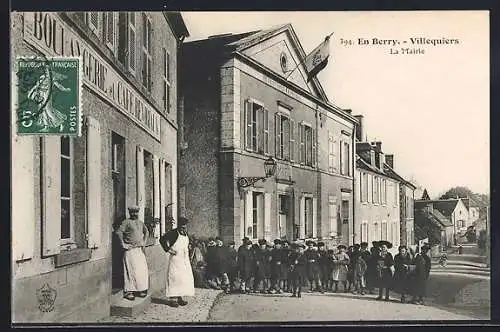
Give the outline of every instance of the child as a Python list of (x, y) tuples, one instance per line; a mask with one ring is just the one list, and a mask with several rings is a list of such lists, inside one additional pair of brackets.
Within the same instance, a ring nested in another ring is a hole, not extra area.
[(353, 294), (359, 293), (364, 296), (365, 290), (366, 285), (365, 278), (365, 274), (367, 269), (367, 265), (361, 253), (354, 254), (354, 263), (352, 264), (353, 268), (353, 279), (354, 285)]
[(206, 259), (207, 265), (207, 281), (210, 287), (214, 289), (220, 289), (220, 281), (219, 277), (220, 273), (220, 262), (218, 258), (218, 251), (216, 242), (213, 238), (209, 238), (207, 249)]
[(324, 242), (318, 242), (318, 251), (320, 256), (319, 260), (320, 274), (321, 287), (320, 291), (323, 293), (328, 286), (329, 274), (329, 270), (328, 253)]
[(255, 252), (255, 263), (256, 268), (254, 288), (255, 293), (259, 288), (261, 293), (265, 293), (268, 289), (268, 280), (269, 260), (269, 256), (267, 247), (267, 243), (265, 239), (261, 239), (258, 241), (259, 245)]
[(290, 267), (289, 274), (292, 286), (292, 297), (296, 297), (300, 298), (301, 296), (302, 285), (306, 275), (306, 266), (307, 262), (304, 253), (305, 246), (300, 243), (293, 246), (294, 251), (290, 253)]
[(228, 270), (228, 275), (230, 283), (230, 291), (236, 289), (237, 271), (238, 271), (237, 262), (237, 252), (235, 249), (235, 242), (231, 240), (228, 244), (227, 250)]
[(244, 239), (244, 247), (239, 249), (238, 258), (238, 267), (241, 281), (240, 284), (240, 289), (242, 293), (249, 293), (250, 291), (251, 280), (253, 275), (254, 267), (254, 253), (252, 247), (252, 242), (248, 239)]
[(315, 290), (320, 290), (321, 288), (320, 274), (319, 267), (319, 263), (320, 255), (317, 249), (315, 249), (315, 244), (313, 241), (309, 241), (305, 244), (307, 244), (308, 248), (305, 252), (305, 256), (307, 260), (307, 278), (309, 282), (310, 287), (309, 292), (313, 292)]
[(290, 249), (290, 245), (289, 241), (285, 239), (282, 243), (282, 257), (283, 261), (282, 262), (283, 268), (282, 273), (283, 271), (283, 291), (290, 292), (291, 292), (291, 282), (289, 282), (289, 278), (288, 273), (290, 264), (289, 261)]
[(336, 260), (335, 250), (331, 249), (330, 248), (327, 252), (327, 263), (326, 261), (327, 267), (327, 282), (326, 286), (329, 291), (333, 291), (334, 280), (333, 279), (333, 271), (337, 258)]
[(284, 276), (286, 268), (285, 262), (286, 258), (283, 254), (287, 254), (281, 247), (283, 242), (279, 239), (274, 240), (275, 248), (272, 252), (272, 262), (271, 260), (272, 268), (272, 272), (273, 290), (280, 294), (283, 292), (284, 286)]
[(334, 280), (335, 288), (334, 292), (338, 292), (338, 285), (340, 281), (343, 285), (344, 292), (348, 292), (347, 285), (347, 276), (349, 260), (349, 257), (346, 252), (346, 247), (343, 245), (339, 245), (337, 248), (339, 252), (336, 256), (336, 260), (332, 274), (332, 279)]

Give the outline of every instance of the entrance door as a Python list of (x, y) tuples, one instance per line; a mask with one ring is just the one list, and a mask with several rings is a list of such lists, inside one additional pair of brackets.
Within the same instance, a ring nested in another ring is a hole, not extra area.
[(112, 168), (113, 190), (112, 205), (113, 216), (112, 225), (113, 229), (112, 242), (112, 287), (113, 293), (120, 292), (123, 288), (124, 281), (123, 276), (123, 250), (119, 240), (114, 231), (120, 226), (122, 221), (127, 217), (126, 212), (125, 187), (125, 163), (124, 138), (112, 132)]

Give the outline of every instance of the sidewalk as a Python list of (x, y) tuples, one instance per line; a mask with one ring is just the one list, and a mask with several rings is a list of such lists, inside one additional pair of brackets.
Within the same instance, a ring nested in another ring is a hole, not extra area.
[(195, 297), (187, 297), (185, 298), (188, 302), (187, 306), (174, 308), (157, 299), (162, 296), (153, 296), (152, 302), (144, 312), (135, 317), (117, 317), (113, 316), (105, 318), (99, 321), (99, 323), (110, 323), (114, 324), (125, 323), (176, 323), (199, 322), (203, 322), (207, 321), (210, 310), (216, 299), (223, 292), (220, 290), (195, 288)]

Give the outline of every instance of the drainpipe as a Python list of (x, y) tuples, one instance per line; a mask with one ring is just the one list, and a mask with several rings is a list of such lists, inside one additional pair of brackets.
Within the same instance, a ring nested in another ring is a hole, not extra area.
[(352, 160), (350, 167), (351, 167), (352, 180), (353, 184), (352, 195), (352, 211), (353, 229), (353, 233), (352, 237), (353, 241), (352, 245), (356, 244), (355, 243), (356, 222), (355, 215), (355, 208), (356, 200), (355, 195), (356, 191), (355, 174), (355, 165), (354, 167), (356, 160), (355, 158), (356, 154), (356, 143), (355, 145), (356, 137), (356, 125), (353, 126), (352, 135), (352, 146), (351, 150)]

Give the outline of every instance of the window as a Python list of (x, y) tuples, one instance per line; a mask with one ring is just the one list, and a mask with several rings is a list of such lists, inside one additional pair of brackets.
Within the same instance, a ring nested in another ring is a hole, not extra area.
[[(293, 136), (291, 122), (289, 117), (285, 115), (280, 113), (275, 113), (275, 127), (276, 141), (275, 154), (277, 158), (287, 160), (291, 160), (292, 148), (292, 138)], [(265, 134), (269, 132), (268, 131), (264, 131)], [(263, 122), (266, 123), (266, 121)]]
[(106, 45), (114, 52), (115, 51), (115, 47), (116, 41), (115, 43), (116, 35), (116, 24), (115, 20), (116, 14), (115, 12), (104, 12), (103, 15), (103, 39)]
[(99, 12), (87, 12), (86, 14), (86, 18), (87, 24), (91, 30), (93, 32), (97, 35), (99, 35), (99, 23), (100, 17)]
[(152, 86), (152, 32), (152, 25), (150, 17), (146, 13), (142, 13), (142, 20), (143, 34), (142, 38), (143, 44), (142, 50), (143, 48), (142, 57), (143, 61), (142, 68), (142, 78), (143, 86), (146, 87), (149, 92), (151, 92)]
[(361, 225), (361, 242), (368, 242), (368, 223), (365, 221), (363, 221)]
[(253, 239), (257, 239), (263, 235), (263, 229), (264, 207), (264, 194), (260, 192), (252, 192), (248, 194), (251, 195), (249, 204), (251, 204), (251, 214), (249, 217), (253, 218), (247, 224), (247, 235)]
[(399, 195), (398, 184), (396, 183), (394, 183), (394, 206), (397, 206), (398, 204), (398, 199)]
[(246, 150), (262, 154), (266, 154), (269, 153), (269, 119), (268, 110), (264, 108), (264, 106), (254, 101), (247, 100), (245, 103), (246, 138)]
[(334, 237), (338, 235), (338, 225), (337, 212), (337, 208), (336, 197), (334, 196), (329, 196), (329, 212), (330, 232), (330, 236)]
[(381, 200), (383, 204), (387, 204), (387, 181), (386, 179), (382, 179), (381, 197)]
[(329, 132), (328, 151), (329, 151), (328, 158), (328, 162), (329, 172), (331, 173), (335, 172), (337, 168), (336, 157), (336, 146), (337, 144), (333, 135)]
[(300, 146), (300, 163), (309, 166), (314, 166), (316, 161), (316, 152), (315, 137), (313, 128), (308, 125), (303, 123), (299, 123), (298, 126), (299, 130)]
[(61, 243), (63, 244), (72, 243), (73, 231), (72, 214), (73, 216), (72, 183), (73, 172), (72, 169), (72, 140), (68, 137), (61, 137), (61, 163), (60, 182), (61, 188), (60, 192), (61, 218)]
[(345, 199), (342, 199), (341, 212), (342, 223), (344, 224), (348, 224), (349, 222), (350, 209), (349, 208), (349, 200)]
[(170, 55), (166, 48), (163, 48), (163, 53), (162, 51), (163, 57), (163, 104), (164, 108), (167, 113), (170, 113), (170, 84), (171, 86), (170, 79)]
[(153, 155), (145, 150), (144, 155), (143, 161), (144, 165), (144, 191), (145, 195), (144, 216), (144, 223), (148, 223), (152, 222), (154, 217), (153, 213), (154, 191), (153, 159)]
[(131, 72), (135, 74), (136, 66), (136, 14), (133, 12), (128, 12), (128, 44), (127, 42), (128, 48), (128, 67)]
[(252, 218), (253, 216), (252, 223), (252, 233), (254, 238), (257, 238), (258, 218), (258, 193), (253, 193), (253, 197)]
[(376, 204), (378, 204), (380, 201), (380, 190), (379, 192), (380, 186), (380, 178), (377, 176), (373, 176), (373, 183), (372, 181), (373, 189), (373, 197), (372, 202)]
[(381, 237), (381, 231), (380, 224), (378, 222), (374, 222), (373, 227), (373, 237), (372, 241), (380, 241)]
[(360, 180), (360, 186), (361, 198), (361, 202), (368, 202), (368, 174), (366, 173), (361, 173)]

